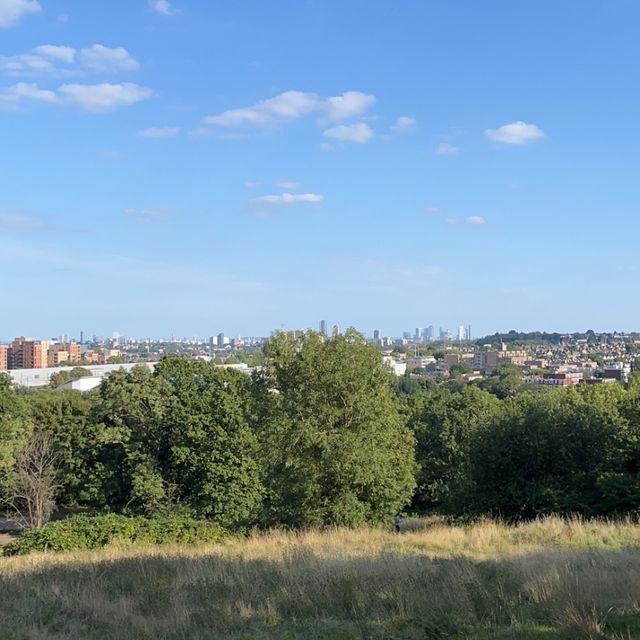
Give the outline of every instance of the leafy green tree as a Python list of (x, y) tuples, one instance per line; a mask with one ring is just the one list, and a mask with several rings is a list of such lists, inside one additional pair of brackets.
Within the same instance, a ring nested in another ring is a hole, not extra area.
[(248, 422), (247, 412), (251, 404), (249, 396), (251, 380), (244, 374), (233, 370), (219, 369), (204, 361), (190, 361), (177, 357), (167, 357), (156, 368), (155, 377), (170, 388), (170, 399), (164, 420), (162, 466), (164, 477), (176, 488), (179, 498), (198, 515), (214, 519), (224, 525), (231, 526), (248, 523), (257, 520), (263, 492), (257, 460), (257, 440)]
[(487, 426), (498, 414), (501, 403), (494, 395), (465, 384), (459, 391), (452, 391), (449, 387), (441, 386), (417, 396), (409, 418), (409, 425), (416, 436), (416, 456), (420, 469), (417, 476), (418, 486), (413, 504), (419, 508), (448, 513), (459, 513), (465, 510), (469, 497), (469, 457), (474, 435), (479, 429)]
[(451, 366), (449, 371), (452, 377), (460, 377), (465, 374), (469, 373), (473, 371), (472, 366), (465, 362), (461, 362)]
[(83, 367), (75, 367), (69, 371), (65, 370), (53, 373), (50, 378), (50, 387), (54, 389), (72, 380), (76, 380), (82, 377), (92, 376), (93, 374), (90, 370)]
[(122, 369), (105, 376), (98, 392), (98, 398), (92, 414), (92, 422), (99, 426), (101, 443), (95, 455), (96, 474), (100, 477), (101, 490), (95, 497), (96, 505), (116, 511), (129, 511), (135, 513), (153, 512), (161, 508), (168, 501), (167, 488), (161, 471), (161, 459), (166, 448), (165, 420), (172, 391), (166, 381), (156, 378), (147, 367), (140, 365), (128, 372)]
[(60, 487), (57, 500), (60, 505), (69, 507), (90, 504), (95, 501), (100, 492), (100, 479), (96, 472), (96, 454), (103, 444), (102, 425), (91, 421), (91, 415), (93, 404), (92, 396), (69, 390), (44, 390), (28, 397), (33, 422), (46, 435), (56, 461), (57, 477)]
[(497, 366), (492, 374), (478, 383), (478, 386), (501, 399), (514, 396), (523, 389), (524, 385), (522, 378), (523, 374), (522, 369), (516, 365), (510, 364), (502, 364)]
[(0, 499), (5, 498), (9, 495), (13, 482), (12, 474), (16, 461), (16, 457), (21, 449), (26, 443), (32, 430), (32, 425), (28, 415), (28, 407), (24, 398), (19, 396), (15, 391), (12, 380), (8, 374), (0, 374)]
[(492, 423), (478, 432), (471, 447), (470, 474), (475, 489), (472, 504), (477, 512), (494, 514), (516, 519), (531, 518), (551, 512), (568, 513), (572, 512), (593, 513), (600, 492), (599, 479), (617, 466), (620, 452), (620, 438), (626, 429), (624, 417), (618, 412), (616, 399), (610, 396), (615, 391), (602, 389), (594, 391), (548, 390), (544, 393), (523, 393), (512, 399), (506, 400), (502, 411)]
[(330, 524), (352, 526), (385, 522), (410, 500), (415, 484), (414, 439), (395, 406), (390, 386), (390, 377), (376, 348), (368, 345), (362, 336), (353, 330), (348, 330), (345, 335), (329, 338), (313, 331), (298, 339), (282, 332), (274, 335), (265, 347), (266, 369), (258, 383), (262, 389), (262, 408), (258, 415), (256, 428), (262, 447), (268, 496), (266, 507), (266, 522), (300, 526)]

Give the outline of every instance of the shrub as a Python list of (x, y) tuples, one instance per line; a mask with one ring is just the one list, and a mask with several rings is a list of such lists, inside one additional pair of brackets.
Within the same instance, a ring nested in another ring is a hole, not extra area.
[(26, 529), (17, 540), (3, 547), (3, 556), (24, 555), (32, 552), (45, 551), (60, 552), (96, 549), (115, 542), (156, 544), (171, 543), (193, 543), (216, 542), (224, 538), (224, 532), (218, 525), (181, 516), (171, 515), (149, 519), (142, 517), (130, 517), (114, 514), (93, 516), (81, 515), (71, 517), (64, 520), (50, 523), (39, 529)]

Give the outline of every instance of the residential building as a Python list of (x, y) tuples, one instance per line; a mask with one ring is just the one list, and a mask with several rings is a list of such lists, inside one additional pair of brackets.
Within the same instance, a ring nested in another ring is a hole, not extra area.
[(48, 349), (49, 343), (46, 341), (36, 341), (32, 338), (19, 337), (14, 340), (8, 350), (8, 369), (35, 368), (46, 368), (48, 364)]
[(9, 367), (8, 362), (9, 346), (2, 344), (0, 347), (0, 371), (6, 371)]
[(79, 362), (81, 359), (81, 348), (79, 344), (75, 343), (56, 343), (49, 346), (47, 357), (47, 366), (51, 367), (58, 366), (63, 363), (70, 362)]

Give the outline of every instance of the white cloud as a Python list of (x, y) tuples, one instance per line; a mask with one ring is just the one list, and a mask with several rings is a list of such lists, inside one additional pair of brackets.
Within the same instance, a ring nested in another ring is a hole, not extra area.
[(325, 119), (329, 122), (338, 122), (360, 116), (366, 110), (376, 102), (376, 97), (371, 94), (367, 94), (356, 91), (348, 91), (339, 96), (329, 97), (325, 102), (325, 107), (327, 114)]
[(22, 99), (29, 100), (33, 100), (50, 103), (57, 102), (57, 97), (54, 91), (40, 89), (36, 83), (18, 83), (7, 88), (0, 96), (0, 101), (16, 104)]
[(285, 190), (298, 190), (302, 188), (301, 184), (293, 181), (287, 180), (281, 180), (276, 183), (276, 186)]
[(147, 223), (154, 222), (162, 222), (167, 220), (171, 216), (172, 211), (168, 209), (158, 208), (150, 208), (140, 209), (130, 208), (125, 210), (126, 215), (137, 222)]
[(441, 212), (441, 209), (437, 207), (430, 206), (425, 209), (425, 211), (426, 213), (431, 214), (436, 214)]
[(95, 85), (75, 84), (64, 84), (57, 90), (61, 99), (68, 103), (89, 111), (99, 112), (111, 110), (121, 106), (128, 106), (147, 99), (153, 95), (151, 90), (132, 83), (125, 83), (117, 84), (104, 83)]
[(469, 216), (460, 221), (454, 218), (450, 218), (446, 220), (446, 223), (450, 225), (455, 225), (461, 222), (470, 225), (482, 225), (486, 223), (486, 221), (483, 217), (479, 216)]
[(529, 124), (522, 121), (516, 121), (516, 122), (504, 125), (496, 129), (489, 129), (485, 130), (484, 135), (491, 140), (498, 143), (519, 145), (538, 140), (545, 137), (545, 133), (536, 124)]
[(319, 100), (316, 94), (296, 91), (287, 91), (273, 98), (261, 101), (250, 107), (228, 110), (220, 114), (204, 118), (204, 124), (226, 127), (259, 126), (274, 126), (285, 120), (296, 119), (317, 109)]
[(49, 59), (46, 56), (30, 53), (7, 57), (3, 57), (0, 61), (1, 69), (10, 75), (21, 75), (46, 72), (51, 71), (55, 69), (55, 65), (53, 60)]
[(312, 193), (298, 194), (285, 193), (277, 195), (268, 195), (255, 198), (250, 202), (256, 204), (277, 205), (284, 204), (311, 203), (319, 203), (323, 201), (324, 197), (320, 195)]
[(79, 53), (80, 62), (82, 67), (93, 70), (103, 72), (130, 71), (139, 69), (140, 66), (137, 60), (131, 57), (127, 50), (122, 47), (112, 48), (99, 44), (94, 44), (93, 46), (81, 49)]
[(259, 187), (260, 185), (260, 183), (256, 181), (252, 181), (250, 180), (245, 182), (245, 187), (248, 189), (255, 189)]
[(77, 50), (73, 47), (47, 44), (38, 46), (26, 53), (0, 58), (0, 68), (6, 73), (13, 75), (30, 75), (38, 73), (81, 73), (85, 70), (97, 72), (108, 73), (137, 70), (140, 65), (123, 47), (112, 48), (99, 44)]
[(37, 54), (47, 59), (58, 61), (68, 64), (72, 64), (75, 59), (76, 51), (73, 47), (54, 45), (41, 45), (34, 48), (33, 51)]
[(456, 156), (459, 152), (459, 148), (455, 146), (448, 143), (440, 143), (436, 149), (437, 155), (446, 156)]
[(402, 116), (397, 118), (395, 124), (391, 128), (392, 131), (398, 133), (407, 132), (416, 128), (417, 122), (415, 118), (407, 116)]
[(367, 123), (360, 123), (349, 125), (341, 125), (328, 129), (323, 132), (324, 136), (342, 141), (347, 141), (362, 144), (366, 143), (373, 138), (374, 133)]
[(153, 127), (138, 131), (138, 135), (142, 137), (155, 138), (161, 138), (174, 137), (180, 133), (181, 129), (178, 127), (170, 127), (167, 126), (163, 127)]
[(150, 3), (152, 10), (162, 15), (169, 16), (174, 15), (175, 11), (168, 0), (151, 0)]
[[(320, 124), (335, 123), (359, 116), (368, 108), (376, 102), (375, 96), (356, 91), (347, 91), (340, 95), (324, 99), (314, 93), (297, 91), (284, 92), (272, 98), (260, 101), (251, 106), (226, 110), (218, 114), (205, 117), (203, 121), (204, 126), (239, 130), (266, 130), (276, 128), (288, 121), (292, 121), (313, 113), (321, 114)], [(352, 125), (352, 136), (360, 132), (361, 137), (372, 137), (372, 131), (365, 124)], [(344, 131), (336, 127), (338, 134)], [(204, 133), (199, 129), (197, 133)]]
[(16, 24), (22, 17), (26, 15), (40, 12), (42, 8), (37, 0), (0, 0), (0, 28), (7, 28)]

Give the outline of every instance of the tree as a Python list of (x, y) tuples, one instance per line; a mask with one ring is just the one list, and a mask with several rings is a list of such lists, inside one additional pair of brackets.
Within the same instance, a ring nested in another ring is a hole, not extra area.
[(495, 396), (472, 386), (466, 385), (454, 392), (448, 387), (441, 386), (417, 396), (408, 421), (416, 437), (416, 456), (420, 469), (417, 476), (418, 486), (413, 504), (419, 508), (448, 513), (459, 513), (464, 511), (469, 500), (469, 459), (473, 438), (479, 429), (483, 428), (493, 420), (500, 410), (500, 402)]
[(160, 464), (164, 478), (175, 486), (179, 497), (196, 515), (213, 518), (227, 527), (256, 522), (263, 491), (257, 460), (257, 440), (249, 425), (247, 412), (250, 405), (250, 379), (241, 372), (217, 368), (208, 362), (191, 361), (178, 357), (167, 357), (156, 366), (155, 377), (170, 388), (170, 399), (165, 413)]
[(95, 496), (95, 506), (107, 507), (116, 511), (127, 511), (135, 513), (147, 513), (156, 511), (168, 503), (168, 488), (163, 477), (161, 464), (167, 445), (165, 419), (171, 397), (171, 388), (165, 381), (154, 376), (146, 366), (140, 365), (128, 372), (122, 369), (112, 372), (104, 378), (98, 393), (98, 398), (92, 413), (91, 420), (98, 429), (100, 442), (94, 454), (96, 470), (100, 487)]
[(261, 444), (265, 481), (268, 490), (265, 515), (266, 522), (300, 526), (331, 524), (353, 526), (386, 522), (410, 500), (415, 484), (414, 440), (395, 406), (390, 386), (390, 375), (383, 365), (379, 352), (352, 329), (343, 336), (327, 337), (313, 331), (297, 339), (290, 334), (278, 333), (271, 338), (265, 348), (266, 368), (256, 382), (259, 388), (255, 397), (261, 401), (256, 416), (256, 430)]
[(33, 423), (49, 436), (52, 449), (55, 454), (59, 480), (61, 485), (58, 500), (59, 504), (66, 506), (93, 504), (99, 500), (101, 482), (100, 473), (100, 465), (96, 463), (97, 454), (103, 445), (103, 424), (92, 420), (92, 411), (94, 404), (92, 395), (64, 389), (64, 390), (43, 390), (27, 398), (29, 402)]
[(470, 476), (474, 484), (473, 507), (477, 513), (489, 513), (515, 519), (536, 517), (543, 514), (577, 512), (591, 514), (598, 510), (596, 504), (601, 499), (600, 478), (619, 467), (620, 443), (626, 429), (625, 420), (618, 410), (618, 391), (603, 386), (599, 389), (547, 390), (543, 393), (524, 393), (505, 401), (502, 412), (490, 423), (476, 434), (470, 452)]
[(488, 377), (479, 382), (479, 386), (483, 389), (502, 399), (516, 395), (523, 387), (523, 383), (522, 378), (523, 374), (522, 369), (515, 365), (511, 364), (502, 364), (497, 366), (494, 372)]
[(48, 522), (55, 508), (55, 497), (60, 485), (56, 483), (55, 457), (49, 436), (41, 430), (34, 430), (27, 443), (17, 455), (14, 472), (13, 493), (7, 501), (10, 516), (25, 526), (39, 528)]
[(50, 378), (50, 387), (54, 389), (70, 381), (79, 379), (79, 378), (93, 375), (90, 370), (83, 367), (75, 367), (69, 371), (63, 370), (52, 374)]
[(473, 371), (471, 365), (465, 362), (461, 362), (451, 366), (449, 371), (452, 377), (460, 377), (465, 374), (469, 373)]
[(28, 417), (28, 408), (24, 399), (17, 394), (13, 386), (12, 379), (6, 374), (0, 374), (0, 498), (9, 496), (14, 478), (12, 473), (18, 452), (25, 444), (32, 429), (32, 425)]

